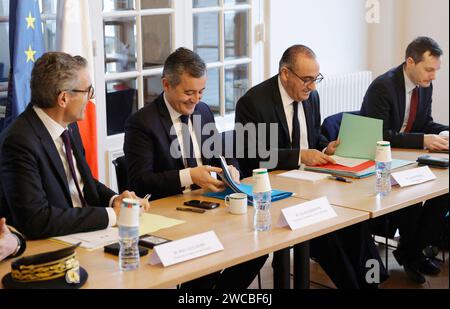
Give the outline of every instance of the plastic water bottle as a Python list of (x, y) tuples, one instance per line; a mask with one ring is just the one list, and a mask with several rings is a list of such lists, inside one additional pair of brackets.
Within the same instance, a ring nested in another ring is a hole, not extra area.
[(270, 210), (271, 200), (271, 189), (268, 174), (266, 169), (258, 169), (253, 171), (253, 178), (255, 182), (253, 189), (254, 222), (254, 230), (259, 231), (267, 231), (271, 229), (271, 222), (272, 222)]
[(375, 167), (376, 175), (376, 194), (381, 197), (387, 196), (391, 190), (391, 182), (390, 175), (392, 158), (391, 157), (390, 143), (383, 141), (377, 143), (377, 147), (375, 159), (376, 163)]
[(131, 199), (123, 199), (122, 205), (119, 217), (119, 242), (120, 246), (119, 257), (119, 266), (120, 270), (125, 271), (133, 270), (138, 268), (140, 264), (140, 258), (138, 245), (139, 239), (139, 201)]

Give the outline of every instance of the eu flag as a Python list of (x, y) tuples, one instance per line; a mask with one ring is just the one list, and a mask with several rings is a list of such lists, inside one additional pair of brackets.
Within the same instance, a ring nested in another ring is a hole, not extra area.
[(23, 112), (30, 100), (30, 86), (31, 72), (35, 62), (43, 54), (44, 50), (41, 19), (38, 0), (10, 0), (9, 33), (9, 41), (11, 65), (8, 89), (8, 96), (3, 129), (5, 129), (18, 115)]

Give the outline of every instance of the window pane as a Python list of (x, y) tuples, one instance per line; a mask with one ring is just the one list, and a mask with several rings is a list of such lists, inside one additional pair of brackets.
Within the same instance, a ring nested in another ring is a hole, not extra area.
[(229, 66), (225, 67), (225, 105), (226, 113), (233, 112), (235, 109), (235, 105), (237, 102), (245, 93), (249, 88), (249, 64), (244, 64), (242, 65), (237, 65)]
[(219, 13), (201, 13), (194, 15), (194, 51), (198, 53), (202, 59), (206, 62), (210, 62), (219, 61)]
[(106, 72), (110, 73), (117, 72), (131, 71), (136, 69), (137, 56), (136, 55), (136, 23), (135, 18), (130, 19), (121, 18), (104, 21), (105, 59)]
[(10, 66), (9, 48), (9, 25), (7, 22), (1, 22), (0, 25), (0, 42), (8, 42), (8, 43), (2, 44), (4, 47), (0, 48), (0, 82), (5, 81), (8, 79), (8, 74)]
[(41, 13), (46, 14), (56, 14), (57, 8), (57, 0), (41, 0), (40, 3)]
[(193, 0), (193, 8), (197, 8), (218, 6), (219, 4), (219, 0)]
[(47, 21), (43, 22), (44, 28), (44, 40), (46, 51), (56, 51), (56, 20), (45, 20)]
[(171, 26), (171, 15), (161, 15), (159, 16), (148, 16), (142, 17), (142, 26), (143, 48), (143, 64), (144, 68), (158, 67), (163, 66), (164, 61), (169, 55), (172, 49)]
[(248, 54), (248, 48), (247, 44), (248, 40), (248, 11), (243, 11), (241, 12), (227, 12), (224, 14), (225, 20), (225, 59), (232, 59), (242, 57), (246, 57)]
[(135, 9), (134, 0), (103, 0), (103, 10), (106, 12), (110, 11), (123, 10), (131, 10)]
[(9, 16), (9, 0), (0, 0), (0, 16)]
[(144, 82), (144, 105), (146, 105), (154, 101), (163, 91), (162, 83), (161, 79), (161, 75), (157, 75), (159, 76), (147, 76), (143, 78)]
[(206, 88), (203, 95), (202, 101), (209, 105), (212, 111), (216, 115), (220, 115), (220, 71), (218, 67), (213, 69), (208, 69), (207, 76), (207, 81)]
[(224, 5), (233, 5), (244, 4), (248, 4), (248, 0), (224, 0)]
[(137, 111), (138, 102), (137, 97), (137, 83), (136, 79), (129, 79), (127, 80), (119, 80), (106, 83), (106, 100), (107, 122), (107, 134), (110, 135), (119, 134), (124, 132), (124, 126), (125, 122), (130, 115)]
[(169, 0), (141, 0), (141, 9), (146, 9), (165, 8), (170, 8), (171, 6), (171, 1)]

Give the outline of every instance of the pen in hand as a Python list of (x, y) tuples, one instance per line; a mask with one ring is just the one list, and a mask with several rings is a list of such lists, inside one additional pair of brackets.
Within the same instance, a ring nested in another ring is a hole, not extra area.
[(352, 181), (346, 178), (339, 176), (329, 176), (329, 180), (330, 179), (342, 182), (348, 183), (352, 183)]
[(206, 211), (202, 209), (189, 208), (187, 207), (177, 207), (176, 210), (181, 211), (188, 211), (198, 213), (203, 213)]

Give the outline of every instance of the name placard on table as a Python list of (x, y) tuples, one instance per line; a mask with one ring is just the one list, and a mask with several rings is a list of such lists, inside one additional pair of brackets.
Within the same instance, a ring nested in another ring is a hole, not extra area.
[(405, 187), (419, 184), (436, 179), (436, 177), (433, 173), (428, 166), (412, 169), (394, 173), (391, 174), (392, 185), (400, 185), (400, 187)]
[(190, 260), (216, 252), (223, 250), (224, 248), (214, 231), (208, 231), (210, 232), (203, 233), (178, 240), (155, 246), (153, 254), (150, 256), (149, 263), (152, 265), (156, 265), (162, 263), (164, 267), (170, 266), (179, 263)]
[(293, 230), (294, 230), (323, 221), (338, 216), (334, 210), (326, 197), (323, 197), (318, 199), (307, 202), (283, 209), (282, 208), (280, 219), (279, 217), (278, 226), (281, 227), (289, 226)]

